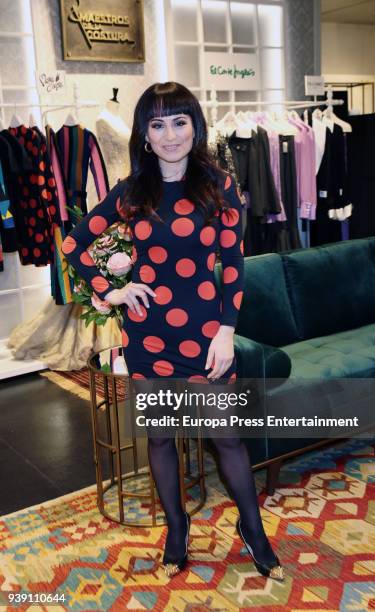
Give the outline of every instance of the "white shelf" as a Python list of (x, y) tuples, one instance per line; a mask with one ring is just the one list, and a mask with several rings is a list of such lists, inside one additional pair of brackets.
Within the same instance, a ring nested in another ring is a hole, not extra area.
[(11, 352), (6, 346), (6, 340), (0, 340), (0, 381), (8, 378), (22, 375), (47, 369), (47, 367), (43, 362), (34, 360), (17, 360), (13, 358)]

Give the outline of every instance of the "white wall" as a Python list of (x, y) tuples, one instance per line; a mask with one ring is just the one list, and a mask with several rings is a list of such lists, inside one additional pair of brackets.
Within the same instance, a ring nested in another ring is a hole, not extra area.
[[(375, 81), (375, 26), (371, 25), (343, 24), (339, 23), (322, 23), (322, 73), (327, 81), (344, 82)], [(353, 108), (362, 109), (362, 94), (360, 88), (353, 90)], [(372, 112), (371, 95), (370, 88), (366, 88), (365, 101), (365, 112)]]

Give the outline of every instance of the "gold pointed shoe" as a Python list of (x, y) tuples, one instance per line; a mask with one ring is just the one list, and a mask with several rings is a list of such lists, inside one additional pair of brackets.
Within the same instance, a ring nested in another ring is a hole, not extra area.
[(183, 568), (180, 568), (178, 564), (175, 564), (169, 563), (163, 565), (164, 570), (167, 576), (170, 578), (180, 573)]
[(169, 558), (167, 552), (164, 553), (163, 562), (163, 568), (166, 574), (169, 578), (173, 577), (182, 571), (185, 567), (187, 563), (188, 557), (188, 543), (190, 528), (190, 515), (185, 512), (187, 524), (187, 531), (185, 541), (185, 553), (183, 558), (179, 560)]
[(270, 570), (269, 577), (275, 580), (280, 581), (284, 581), (284, 570), (282, 566), (278, 565), (273, 567)]
[(275, 564), (271, 567), (264, 564), (258, 562), (255, 558), (252, 549), (245, 539), (241, 529), (240, 519), (238, 519), (236, 525), (237, 531), (251, 556), (253, 557), (254, 563), (257, 570), (261, 575), (265, 576), (280, 582), (284, 582), (284, 571), (277, 556), (275, 556)]

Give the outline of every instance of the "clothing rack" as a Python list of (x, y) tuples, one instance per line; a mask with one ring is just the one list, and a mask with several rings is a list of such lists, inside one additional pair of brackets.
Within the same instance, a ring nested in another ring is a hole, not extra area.
[(318, 101), (294, 100), (272, 101), (268, 100), (248, 101), (219, 101), (217, 98), (217, 93), (215, 89), (211, 87), (210, 94), (210, 100), (200, 102), (201, 106), (206, 107), (211, 111), (211, 120), (213, 126), (217, 121), (217, 114), (219, 106), (253, 107), (268, 106), (282, 106), (287, 109), (312, 108), (312, 107), (327, 106), (328, 113), (332, 112), (335, 105), (343, 105), (345, 100), (333, 98), (333, 92), (331, 87), (326, 87), (327, 97), (325, 100)]
[(0, 102), (0, 109), (5, 108), (13, 108), (16, 114), (17, 108), (27, 108), (34, 109), (32, 108), (46, 109), (42, 111), (42, 122), (43, 124), (48, 112), (62, 110), (70, 108), (74, 108), (75, 112), (78, 118), (79, 109), (84, 108), (92, 108), (100, 106), (99, 102), (92, 100), (81, 100), (79, 97), (79, 92), (78, 83), (73, 83), (73, 102), (56, 103), (46, 104), (30, 102), (26, 103), (20, 103), (16, 102), (12, 103), (6, 103)]

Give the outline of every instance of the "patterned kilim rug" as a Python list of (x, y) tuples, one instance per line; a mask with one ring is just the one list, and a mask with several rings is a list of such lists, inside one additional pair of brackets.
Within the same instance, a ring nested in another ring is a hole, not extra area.
[[(279, 488), (273, 496), (261, 495), (262, 514), (267, 532), (284, 565), (288, 577), (282, 585), (259, 575), (235, 532), (236, 510), (208, 460), (208, 499), (203, 509), (193, 517), (189, 543), (189, 564), (184, 572), (169, 581), (160, 565), (166, 534), (166, 528), (125, 528), (103, 518), (97, 510), (95, 488), (88, 489), (0, 518), (0, 610), (15, 610), (6, 605), (5, 591), (22, 594), (49, 593), (65, 595), (65, 602), (53, 607), (18, 605), (17, 610), (94, 611), (150, 610), (174, 612), (233, 611), (238, 610), (309, 612), (325, 611), (358, 612), (375, 609), (375, 480), (374, 442), (353, 440), (318, 452), (308, 454), (283, 467)], [(148, 510), (144, 505), (136, 507), (133, 500), (125, 511), (134, 516), (145, 515)], [(264, 473), (257, 472), (257, 483), (262, 489)]]
[[(82, 368), (84, 369), (73, 371), (49, 371), (41, 372), (40, 375), (50, 380), (62, 388), (86, 400), (90, 401), (90, 390), (89, 373), (88, 368)], [(102, 376), (98, 376), (96, 379), (96, 387), (97, 395), (104, 398), (104, 388)], [(118, 398), (123, 399), (125, 392), (124, 384), (121, 379), (117, 379), (118, 394)], [(111, 390), (109, 386), (109, 395), (111, 398)]]

